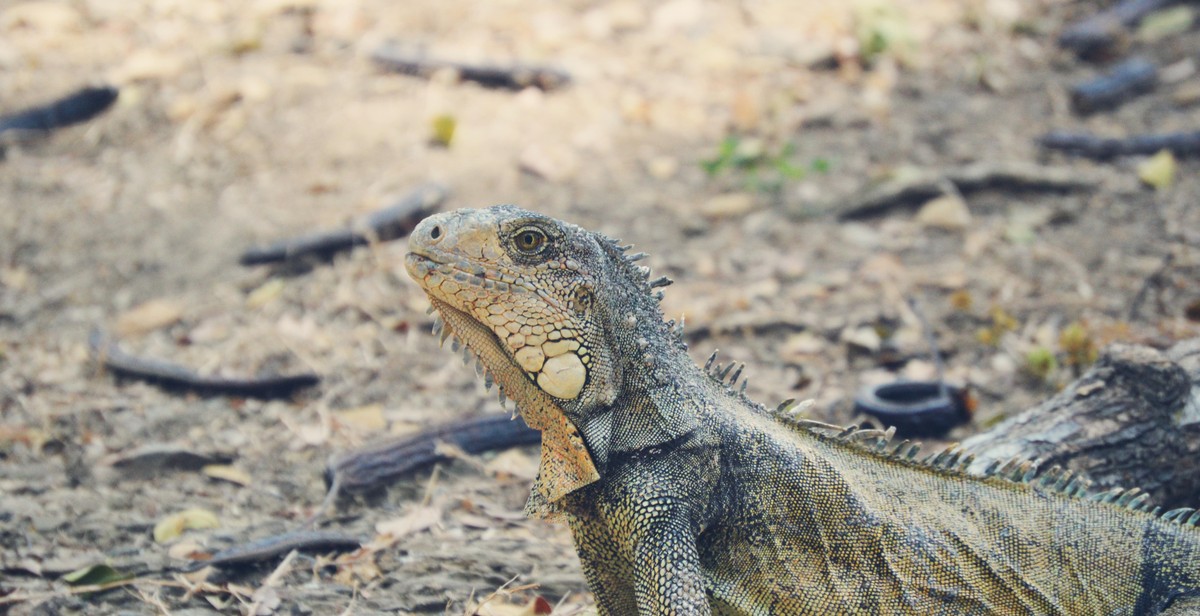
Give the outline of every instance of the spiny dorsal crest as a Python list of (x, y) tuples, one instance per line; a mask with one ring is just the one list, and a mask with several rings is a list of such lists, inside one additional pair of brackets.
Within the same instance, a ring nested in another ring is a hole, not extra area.
[[(751, 399), (745, 394), (750, 380), (740, 378), (746, 365), (732, 362), (727, 365), (719, 364), (714, 364), (719, 351), (714, 350), (705, 362), (703, 370), (708, 377), (724, 388), (725, 392), (756, 410), (771, 415), (771, 410)], [(741, 385), (737, 386), (740, 379)]]
[[(1150, 502), (1150, 495), (1139, 488), (1114, 488), (1090, 495), (1091, 481), (1073, 471), (1056, 465), (1039, 474), (1039, 461), (1016, 458), (992, 461), (979, 476), (967, 471), (975, 460), (975, 456), (966, 452), (959, 444), (953, 444), (942, 450), (917, 459), (922, 445), (905, 440), (895, 445), (889, 444), (895, 432), (894, 428), (883, 430), (864, 428), (854, 425), (843, 427), (808, 419), (782, 416), (787, 422), (816, 436), (840, 442), (892, 461), (919, 466), (974, 479), (995, 479), (1028, 486), (1069, 497), (1103, 503), (1136, 512), (1145, 512), (1166, 522), (1185, 526), (1200, 527), (1200, 510), (1186, 507), (1165, 511)], [(785, 413), (795, 401), (786, 400), (777, 407), (777, 413)]]
[(650, 281), (651, 268), (636, 264), (648, 256), (644, 251), (628, 255), (628, 251), (632, 249), (634, 245), (622, 245), (621, 240), (607, 237), (600, 235), (601, 242), (610, 246), (619, 255), (624, 266), (631, 279), (638, 280), (644, 284), (644, 291), (661, 301), (663, 295), (661, 291), (653, 292), (655, 288), (665, 287), (675, 282), (667, 276), (662, 276)]
[[(651, 280), (651, 268), (636, 264), (648, 255), (643, 252), (628, 254), (634, 245), (622, 245), (620, 239), (610, 238), (597, 234), (601, 242), (612, 249), (623, 267), (625, 273), (629, 279), (642, 284), (642, 290), (660, 304), (665, 294), (659, 289), (672, 285), (675, 281), (667, 276), (660, 276)], [(687, 350), (687, 345), (684, 339), (684, 324), (682, 316), (677, 324), (674, 320), (667, 321), (667, 328), (674, 336), (680, 348)]]

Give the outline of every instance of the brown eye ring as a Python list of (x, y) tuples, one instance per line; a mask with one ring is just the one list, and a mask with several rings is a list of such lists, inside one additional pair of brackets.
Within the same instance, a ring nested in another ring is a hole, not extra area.
[(547, 242), (547, 235), (541, 230), (535, 227), (524, 227), (514, 234), (514, 244), (518, 251), (527, 255), (535, 255), (540, 253), (544, 248)]

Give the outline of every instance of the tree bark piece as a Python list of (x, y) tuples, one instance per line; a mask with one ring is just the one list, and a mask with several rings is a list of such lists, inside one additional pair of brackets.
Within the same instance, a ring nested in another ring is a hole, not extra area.
[(331, 457), (325, 471), (326, 485), (330, 492), (363, 493), (381, 489), (401, 478), (437, 463), (446, 462), (452, 459), (438, 452), (438, 442), (450, 443), (469, 454), (540, 443), (542, 433), (528, 427), (522, 419), (510, 417), (507, 413), (475, 417), (428, 429), (412, 436), (388, 439), (345, 453)]
[(263, 399), (289, 398), (301, 389), (313, 387), (320, 383), (320, 378), (317, 374), (306, 373), (287, 375), (267, 375), (244, 377), (229, 377), (202, 375), (185, 366), (155, 358), (136, 356), (126, 352), (97, 329), (89, 335), (89, 348), (93, 360), (117, 377), (135, 379), (150, 383), (169, 391), (193, 392), (202, 395), (219, 395)]
[(1077, 113), (1086, 114), (1116, 108), (1135, 97), (1153, 90), (1158, 83), (1159, 78), (1157, 65), (1144, 58), (1136, 57), (1125, 60), (1102, 75), (1086, 82), (1073, 86), (1070, 93), (1072, 105)]
[[(1048, 167), (1044, 165), (1016, 162), (978, 163), (942, 170), (923, 170), (905, 175), (868, 188), (856, 195), (824, 206), (819, 211), (831, 213), (839, 220), (855, 220), (883, 214), (893, 208), (918, 205), (944, 194), (950, 189), (966, 194), (987, 189), (1000, 189), (1016, 191), (1039, 191), (1062, 192), (1092, 189), (1098, 180), (1076, 169)], [(811, 215), (808, 209), (794, 207), (790, 213), (797, 218)]]
[(433, 213), (449, 194), (448, 188), (436, 183), (429, 183), (415, 189), (392, 205), (369, 214), (349, 228), (318, 232), (278, 241), (266, 246), (249, 248), (239, 257), (239, 264), (246, 266), (297, 261), (310, 258), (321, 260), (331, 259), (337, 253), (368, 244), (372, 241), (390, 241), (407, 235), (423, 219)]
[(1200, 130), (1165, 133), (1141, 134), (1123, 138), (1103, 137), (1084, 132), (1075, 132), (1053, 131), (1045, 134), (1038, 139), (1038, 144), (1045, 149), (1062, 151), (1067, 154), (1095, 160), (1106, 160), (1123, 156), (1151, 155), (1163, 150), (1168, 150), (1180, 157), (1191, 157), (1200, 155)]
[(1117, 344), (1107, 349), (1090, 370), (1051, 399), (963, 442), (963, 447), (978, 457), (971, 470), (980, 471), (991, 461), (1015, 457), (1041, 461), (1042, 470), (1058, 464), (1092, 479), (1095, 490), (1117, 487), (1139, 487), (1151, 494), (1156, 504), (1167, 508), (1197, 505), (1200, 488), (1200, 387), (1200, 339), (1182, 342), (1165, 354), (1147, 347)]
[(118, 97), (118, 90), (111, 86), (84, 88), (52, 102), (0, 117), (0, 133), (11, 132), (22, 134), (45, 134), (57, 129), (88, 121), (109, 109)]
[(1071, 50), (1081, 57), (1094, 58), (1110, 54), (1129, 38), (1128, 28), (1136, 25), (1148, 14), (1177, 2), (1177, 0), (1123, 0), (1109, 8), (1099, 12), (1081, 21), (1068, 25), (1061, 34), (1058, 41), (1061, 46)]
[(252, 565), (282, 557), (293, 551), (317, 554), (335, 552), (342, 552), (359, 549), (363, 543), (358, 537), (336, 532), (299, 530), (272, 536), (237, 545), (214, 554), (210, 559), (198, 561), (183, 570), (194, 571), (206, 567), (227, 568)]
[(570, 75), (564, 71), (555, 67), (527, 64), (498, 65), (465, 63), (426, 57), (422, 55), (409, 54), (393, 48), (383, 47), (372, 53), (372, 60), (379, 66), (388, 70), (414, 76), (428, 77), (441, 70), (451, 70), (458, 74), (459, 80), (476, 82), (485, 87), (514, 90), (521, 90), (528, 87), (536, 87), (546, 92), (570, 84)]

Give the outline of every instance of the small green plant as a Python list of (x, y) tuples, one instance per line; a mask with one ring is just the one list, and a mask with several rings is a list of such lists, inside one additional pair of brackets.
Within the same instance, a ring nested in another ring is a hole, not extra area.
[(905, 14), (891, 3), (883, 1), (868, 1), (858, 3), (855, 13), (855, 34), (858, 42), (860, 57), (865, 64), (871, 65), (884, 56), (891, 56), (903, 63), (909, 62), (916, 46), (915, 37)]
[(1005, 333), (1016, 330), (1020, 324), (1016, 318), (999, 306), (993, 306), (989, 312), (990, 322), (989, 326), (979, 329), (976, 335), (978, 341), (985, 345), (995, 347), (999, 345), (1002, 338)]
[(1035, 347), (1026, 354), (1026, 359), (1024, 368), (1026, 372), (1035, 378), (1041, 381), (1048, 381), (1050, 377), (1058, 368), (1058, 363), (1053, 351), (1044, 347)]
[(1077, 374), (1092, 364), (1097, 360), (1099, 353), (1095, 340), (1085, 322), (1077, 321), (1068, 325), (1059, 335), (1059, 346), (1065, 354), (1065, 363), (1073, 368)]
[(732, 134), (722, 140), (714, 157), (701, 161), (701, 167), (710, 178), (714, 179), (728, 173), (740, 176), (746, 188), (770, 192), (778, 191), (786, 181), (801, 179), (810, 172), (827, 173), (830, 167), (829, 161), (823, 158), (814, 159), (808, 166), (797, 165), (792, 159), (795, 152), (795, 145), (789, 142), (772, 152), (761, 139), (740, 137)]

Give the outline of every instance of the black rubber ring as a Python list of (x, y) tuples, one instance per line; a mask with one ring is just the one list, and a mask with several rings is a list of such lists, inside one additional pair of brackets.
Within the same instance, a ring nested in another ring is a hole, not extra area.
[(906, 381), (902, 380), (864, 388), (855, 399), (855, 411), (866, 414), (877, 419), (886, 426), (895, 426), (898, 435), (918, 437), (940, 437), (953, 428), (969, 421), (971, 414), (965, 389), (935, 381)]

